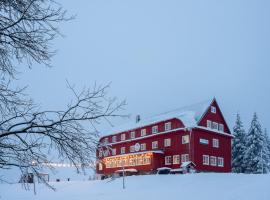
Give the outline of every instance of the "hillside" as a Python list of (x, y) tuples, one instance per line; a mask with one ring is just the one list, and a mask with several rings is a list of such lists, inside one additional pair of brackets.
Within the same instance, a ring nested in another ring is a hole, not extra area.
[(0, 190), (1, 200), (49, 200), (82, 200), (86, 199), (97, 200), (127, 200), (150, 199), (160, 200), (167, 199), (210, 200), (256, 200), (254, 199), (266, 200), (270, 200), (270, 193), (269, 189), (270, 183), (270, 175), (256, 175), (234, 174), (220, 174), (211, 173), (207, 174), (168, 175), (160, 175), (138, 176), (126, 177), (126, 189), (122, 190), (122, 179), (120, 178), (114, 181), (108, 182), (108, 180), (98, 181), (80, 181), (52, 183), (58, 190), (55, 192), (39, 184), (37, 187), (37, 195), (35, 196), (32, 191), (25, 191), (20, 184), (14, 184), (10, 185), (6, 184), (0, 184)]

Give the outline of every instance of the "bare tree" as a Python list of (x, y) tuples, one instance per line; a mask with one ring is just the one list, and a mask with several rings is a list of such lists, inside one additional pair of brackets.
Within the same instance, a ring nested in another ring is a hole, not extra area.
[(14, 79), (17, 75), (17, 66), (25, 64), (29, 67), (35, 62), (49, 66), (51, 57), (54, 55), (54, 51), (50, 49), (50, 41), (60, 34), (57, 27), (60, 22), (71, 19), (66, 16), (66, 11), (58, 4), (53, 0), (0, 0), (0, 108), (0, 170), (5, 170), (15, 167), (20, 169), (23, 174), (30, 171), (47, 184), (43, 177), (38, 174), (44, 167), (52, 167), (47, 163), (50, 163), (51, 156), (51, 152), (60, 159), (67, 160), (74, 164), (74, 166), (81, 169), (92, 164), (95, 159), (95, 153), (97, 145), (98, 132), (95, 126), (103, 120), (108, 121), (111, 117), (120, 116), (119, 112), (126, 103), (123, 101), (118, 103), (116, 99), (108, 97), (108, 85), (102, 86), (95, 86), (91, 89), (85, 89), (78, 93), (73, 86), (68, 85), (74, 96), (73, 100), (64, 110), (43, 110), (35, 104), (33, 100), (26, 95), (24, 88), (17, 88), (12, 84)]

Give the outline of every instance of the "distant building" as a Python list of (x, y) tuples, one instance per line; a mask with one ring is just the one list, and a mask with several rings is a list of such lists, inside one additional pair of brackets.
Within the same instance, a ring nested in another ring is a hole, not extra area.
[(109, 175), (119, 172), (126, 171), (127, 173), (144, 174), (155, 173), (158, 169), (163, 168), (172, 169), (172, 171), (180, 171), (190, 163), (192, 168), (197, 171), (212, 172), (231, 172), (231, 145), (232, 135), (216, 100), (213, 99), (179, 109), (154, 116), (150, 118), (137, 120), (132, 123), (127, 124), (123, 126), (117, 127), (110, 133), (100, 138), (99, 145), (97, 152), (97, 165), (96, 170), (98, 174)]

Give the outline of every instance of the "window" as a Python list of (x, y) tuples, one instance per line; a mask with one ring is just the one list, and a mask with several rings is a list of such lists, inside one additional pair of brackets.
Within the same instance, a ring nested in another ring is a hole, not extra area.
[(153, 141), (152, 144), (152, 149), (157, 149), (158, 147), (158, 141)]
[(158, 126), (153, 126), (152, 129), (152, 133), (158, 133)]
[(105, 138), (104, 141), (104, 143), (108, 143), (108, 138)]
[(165, 156), (165, 165), (171, 165), (171, 161), (172, 157), (170, 156)]
[(171, 130), (171, 122), (167, 122), (166, 124), (165, 122), (165, 131), (167, 131)]
[(217, 164), (217, 160), (215, 156), (210, 156), (210, 165), (212, 166), (216, 166)]
[(214, 122), (212, 122), (212, 129), (218, 130), (218, 123)]
[(103, 155), (103, 150), (101, 148), (99, 151), (99, 157), (102, 157)]
[(209, 165), (209, 156), (207, 155), (203, 155), (203, 165)]
[(98, 164), (99, 168), (100, 171), (104, 169), (103, 168), (102, 163), (100, 163)]
[(131, 146), (130, 147), (130, 152), (134, 152), (135, 150), (135, 146), (133, 145)]
[(145, 136), (146, 134), (146, 129), (141, 129), (141, 136)]
[(219, 131), (224, 132), (224, 125), (223, 124), (219, 124), (219, 128), (218, 129)]
[(215, 106), (211, 106), (211, 111), (212, 113), (216, 113), (216, 107)]
[(121, 141), (125, 140), (125, 134), (121, 134)]
[(181, 162), (188, 162), (189, 160), (189, 154), (182, 154), (181, 157)]
[(135, 138), (135, 131), (131, 131), (133, 132), (130, 132), (130, 137), (131, 139)]
[(116, 149), (112, 149), (112, 155), (116, 155)]
[(116, 142), (117, 137), (115, 136), (112, 137), (112, 142)]
[(213, 147), (218, 148), (219, 148), (219, 140), (217, 139), (213, 139)]
[(210, 128), (211, 130), (212, 126), (212, 122), (209, 120), (207, 120), (207, 128)]
[(142, 143), (141, 146), (141, 151), (147, 150), (146, 149), (146, 143)]
[(121, 154), (125, 154), (125, 147), (121, 147)]
[(171, 146), (171, 139), (169, 138), (165, 139), (164, 140), (164, 146), (167, 147)]
[(182, 144), (186, 144), (189, 143), (189, 135), (186, 135), (182, 136)]
[(109, 155), (109, 150), (107, 148), (103, 153), (105, 157)]
[(173, 164), (180, 164), (180, 155), (173, 155)]
[(218, 165), (219, 167), (223, 167), (224, 165), (224, 158), (222, 157), (218, 157)]
[(200, 139), (199, 141), (201, 145), (202, 144), (208, 145), (209, 144), (209, 140), (201, 138)]

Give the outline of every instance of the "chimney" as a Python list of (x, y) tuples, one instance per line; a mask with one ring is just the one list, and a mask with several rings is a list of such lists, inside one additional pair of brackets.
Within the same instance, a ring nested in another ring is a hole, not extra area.
[(136, 118), (136, 123), (137, 123), (141, 120), (140, 115), (137, 115)]

